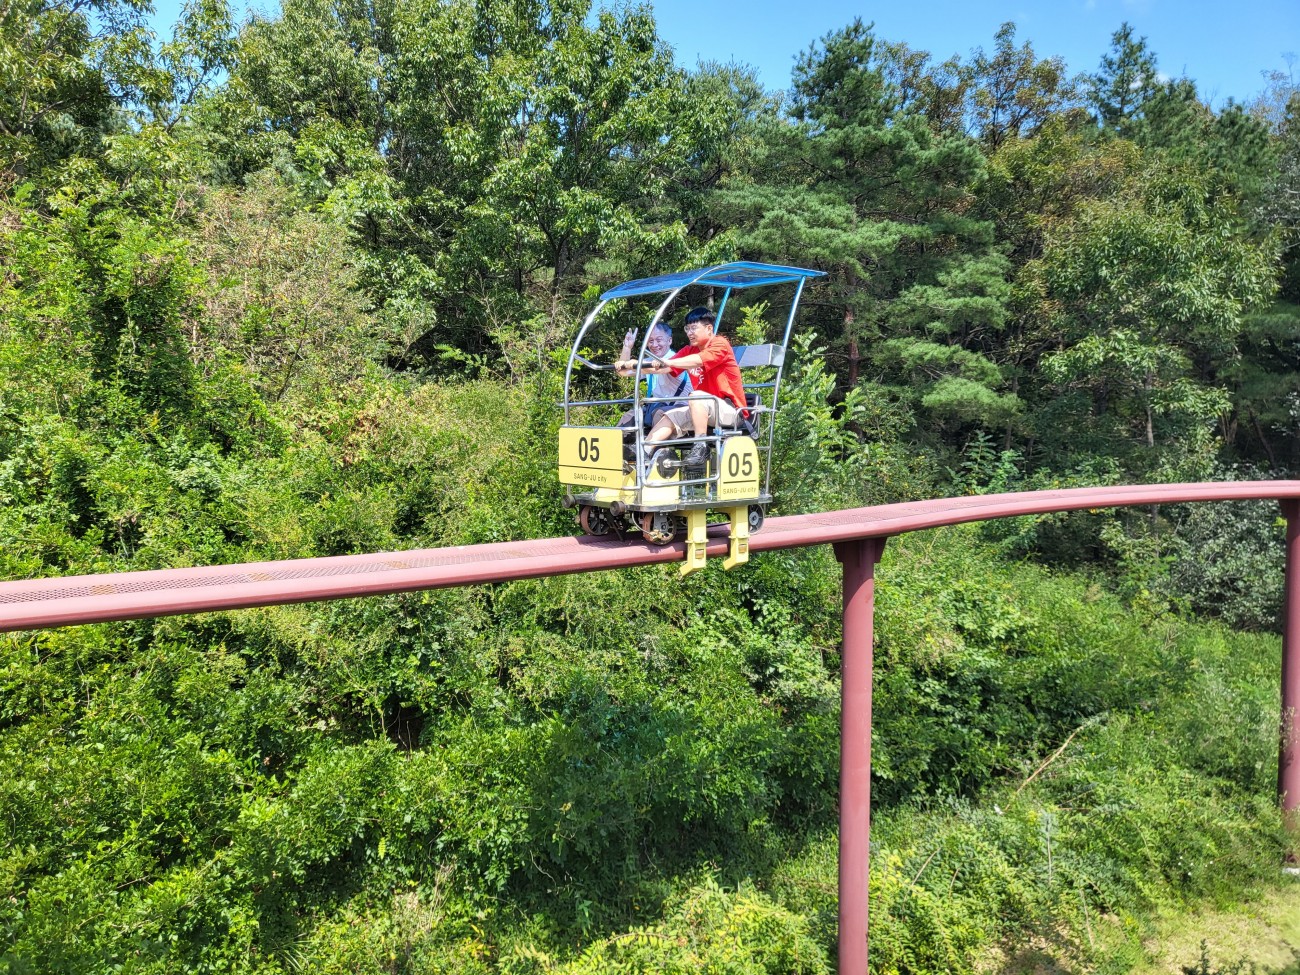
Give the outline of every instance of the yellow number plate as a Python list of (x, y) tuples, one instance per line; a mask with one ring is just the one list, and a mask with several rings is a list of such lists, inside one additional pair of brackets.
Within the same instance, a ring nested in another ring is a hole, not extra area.
[(559, 479), (562, 484), (584, 487), (598, 487), (621, 488), (623, 484), (622, 433), (618, 430), (605, 427), (562, 427), (559, 432)]
[(726, 439), (721, 455), (717, 496), (718, 500), (739, 500), (758, 497), (761, 475), (758, 450), (753, 440), (745, 435)]

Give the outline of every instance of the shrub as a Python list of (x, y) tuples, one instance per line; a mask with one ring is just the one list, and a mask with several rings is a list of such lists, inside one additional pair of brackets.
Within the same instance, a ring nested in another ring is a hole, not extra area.
[[(740, 975), (820, 975), (831, 971), (824, 949), (810, 936), (806, 920), (778, 906), (748, 884), (731, 893), (709, 881), (691, 888), (667, 907), (662, 922), (641, 927), (595, 942), (573, 961), (550, 970), (569, 975), (594, 975), (598, 973), (663, 973), (679, 975), (704, 971)], [(539, 966), (506, 964), (506, 971), (539, 971)]]

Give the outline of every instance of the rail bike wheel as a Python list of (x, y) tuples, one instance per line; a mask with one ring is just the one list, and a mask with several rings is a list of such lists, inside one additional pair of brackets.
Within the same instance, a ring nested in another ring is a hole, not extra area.
[(611, 521), (609, 511), (603, 508), (588, 505), (584, 505), (579, 508), (579, 523), (584, 533), (594, 536), (603, 536), (608, 534), (611, 528)]
[(675, 534), (675, 526), (670, 514), (662, 512), (647, 512), (636, 515), (636, 521), (644, 539), (651, 544), (663, 546), (671, 542)]
[(763, 526), (765, 519), (765, 513), (763, 507), (759, 505), (750, 505), (748, 509), (748, 529), (750, 534), (758, 533)]

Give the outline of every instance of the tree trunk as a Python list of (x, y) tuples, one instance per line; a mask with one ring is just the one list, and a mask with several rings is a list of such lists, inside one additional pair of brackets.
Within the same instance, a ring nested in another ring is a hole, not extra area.
[(856, 335), (853, 331), (854, 315), (851, 309), (846, 309), (844, 315), (844, 329), (848, 342), (849, 366), (849, 388), (856, 388), (859, 374), (859, 349)]
[(1239, 418), (1235, 411), (1230, 411), (1220, 416), (1220, 428), (1222, 437), (1225, 445), (1231, 446), (1235, 443), (1235, 439), (1239, 428)]
[(1145, 392), (1146, 435), (1147, 447), (1154, 448), (1154, 442), (1153, 415), (1150, 400), (1153, 384), (1153, 374), (1149, 371), (1146, 376), (1144, 384)]
[(1271, 468), (1277, 470), (1277, 464), (1274, 451), (1259, 422), (1258, 416), (1252, 410), (1250, 416), (1253, 427), (1268, 458)]

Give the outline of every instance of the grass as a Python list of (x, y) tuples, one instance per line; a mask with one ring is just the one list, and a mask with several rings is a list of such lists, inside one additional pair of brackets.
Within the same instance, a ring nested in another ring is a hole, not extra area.
[[(1300, 881), (1283, 882), (1281, 886), (1261, 893), (1258, 897), (1224, 909), (1205, 908), (1191, 912), (1166, 914), (1154, 922), (1154, 933), (1143, 942), (1145, 960), (1130, 968), (1126, 959), (1106, 959), (1099, 968), (1070, 957), (1071, 952), (1062, 949), (1067, 939), (1047, 935), (1032, 939), (1009, 952), (995, 951), (976, 969), (983, 975), (1066, 975), (1111, 969), (1105, 961), (1112, 961), (1131, 975), (1300, 975)], [(1119, 933), (1112, 918), (1102, 918), (1097, 931), (1104, 944)], [(1116, 954), (1126, 953), (1118, 937)]]
[[(1211, 973), (1244, 961), (1254, 965), (1259, 975), (1300, 975), (1300, 880), (1295, 880), (1265, 894), (1260, 898), (1223, 911), (1208, 910), (1164, 918), (1158, 923), (1157, 933), (1146, 945), (1150, 961), (1134, 970), (1134, 975), (1179, 975), (1186, 970), (1200, 972), (1201, 945), (1204, 941)], [(1249, 971), (1249, 964), (1241, 970)]]

